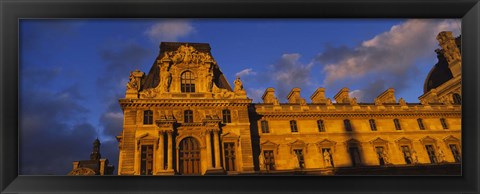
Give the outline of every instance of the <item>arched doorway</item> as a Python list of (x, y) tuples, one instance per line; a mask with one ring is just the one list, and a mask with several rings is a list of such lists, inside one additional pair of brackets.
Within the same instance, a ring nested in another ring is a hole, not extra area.
[(190, 175), (201, 174), (200, 159), (200, 146), (197, 140), (192, 137), (188, 137), (183, 139), (180, 143), (179, 150), (179, 170), (180, 174), (185, 175)]

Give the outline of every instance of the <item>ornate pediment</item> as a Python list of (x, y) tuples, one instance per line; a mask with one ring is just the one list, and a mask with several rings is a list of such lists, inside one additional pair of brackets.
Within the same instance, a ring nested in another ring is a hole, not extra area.
[(389, 142), (385, 140), (378, 137), (377, 138), (369, 142), (375, 145), (384, 145), (388, 143)]
[(336, 144), (338, 143), (333, 141), (326, 139), (323, 140), (318, 142), (317, 145), (324, 147), (330, 147), (335, 145)]
[(187, 44), (183, 45), (182, 45), (175, 51), (165, 52), (164, 56), (162, 57), (161, 61), (169, 61), (173, 64), (178, 64), (182, 63), (187, 64), (202, 64), (206, 62), (210, 62), (214, 63), (215, 62), (213, 58), (209, 53), (205, 52), (200, 52), (196, 50), (193, 46), (190, 46)]
[(293, 147), (297, 147), (302, 148), (300, 147), (305, 147), (305, 145), (306, 145), (304, 141), (300, 140), (296, 139), (298, 140), (296, 140), (293, 142), (289, 143), (289, 146)]
[(435, 139), (429, 136), (425, 137), (419, 140), (424, 144), (429, 143), (434, 143), (437, 141)]
[(268, 147), (277, 148), (278, 145), (279, 147), (279, 145), (275, 143), (268, 140), (267, 141), (260, 144), (262, 148), (263, 147)]
[(352, 138), (353, 139), (350, 139), (347, 141), (345, 143), (350, 146), (350, 145), (354, 146), (352, 145), (360, 145), (361, 143), (361, 142), (357, 140)]
[(82, 167), (74, 169), (68, 173), (68, 175), (73, 176), (79, 176), (77, 175), (84, 176), (89, 176), (96, 175), (96, 172), (92, 169), (84, 167)]
[(442, 140), (444, 141), (448, 144), (449, 143), (459, 143), (460, 141), (459, 139), (451, 135), (447, 137)]
[(413, 142), (411, 140), (404, 137), (401, 138), (395, 141), (396, 143), (401, 144), (410, 144)]

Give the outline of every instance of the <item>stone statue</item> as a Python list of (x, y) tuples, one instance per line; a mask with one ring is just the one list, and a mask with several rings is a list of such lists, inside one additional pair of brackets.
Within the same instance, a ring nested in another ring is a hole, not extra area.
[(413, 150), (411, 155), (412, 161), (413, 164), (417, 164), (418, 162), (418, 158), (415, 150)]
[(326, 105), (330, 106), (331, 104), (332, 106), (332, 102), (330, 98), (327, 98), (326, 103)]
[(239, 76), (237, 76), (234, 82), (234, 92), (241, 91), (245, 90), (243, 88), (243, 86), (242, 81), (241, 81)]
[(261, 170), (266, 169), (265, 162), (265, 160), (262, 153), (260, 153), (259, 156), (259, 169)]
[(438, 158), (439, 162), (445, 162), (445, 156), (443, 152), (440, 148), (441, 147), (437, 147), (438, 153)]
[(298, 169), (299, 168), (300, 168), (299, 156), (295, 153), (293, 153), (292, 156), (292, 161), (294, 161), (294, 168)]
[(133, 73), (134, 72), (131, 72), (129, 77), (129, 81), (126, 86), (128, 90), (129, 89), (133, 89), (138, 90), (137, 80), (136, 79)]
[(166, 90), (166, 92), (169, 92), (169, 90), (171, 83), (172, 79), (172, 75), (169, 71), (166, 78), (166, 84), (165, 82), (166, 86), (165, 84)]
[(352, 97), (351, 104), (352, 105), (358, 105), (357, 100), (357, 99), (355, 96), (353, 99)]
[(325, 162), (325, 167), (331, 167), (331, 156), (328, 150), (326, 150), (323, 152), (324, 164)]
[(206, 77), (207, 85), (207, 90), (210, 92), (212, 92), (213, 84), (213, 76), (214, 76), (212, 71), (209, 71), (207, 74), (207, 79)]
[(385, 150), (383, 150), (383, 153), (382, 151), (381, 155), (383, 159), (385, 164), (390, 164), (390, 162), (387, 154)]

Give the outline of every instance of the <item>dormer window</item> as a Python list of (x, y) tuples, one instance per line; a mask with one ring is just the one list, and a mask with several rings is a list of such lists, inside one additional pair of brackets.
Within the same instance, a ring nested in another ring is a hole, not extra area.
[(184, 93), (194, 93), (195, 91), (195, 79), (193, 73), (189, 71), (185, 71), (185, 72), (181, 74), (181, 92)]

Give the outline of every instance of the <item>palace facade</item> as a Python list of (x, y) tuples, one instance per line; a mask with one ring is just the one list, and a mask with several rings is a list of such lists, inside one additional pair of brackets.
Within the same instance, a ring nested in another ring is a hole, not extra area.
[(310, 97), (310, 102), (301, 96), (301, 88), (293, 88), (287, 97), (288, 103), (283, 103), (276, 97), (274, 88), (267, 88), (262, 97), (263, 103), (253, 103), (247, 96), (241, 80), (237, 77), (231, 87), (211, 53), (209, 44), (197, 43), (162, 42), (159, 54), (147, 75), (138, 70), (131, 72), (125, 95), (119, 102), (124, 113), (123, 129), (117, 138), (120, 148), (118, 170), (118, 175), (178, 175), (233, 174), (273, 174), (280, 173), (319, 174), (358, 174), (402, 172), (408, 174), (437, 173), (460, 174), (461, 152), (461, 70), (460, 37), (454, 38), (451, 32), (441, 32), (437, 37), (441, 48), (437, 49), (438, 63), (433, 67), (425, 81), (424, 94), (419, 97), (419, 103), (410, 103), (395, 96), (395, 91), (392, 87), (382, 93), (371, 103), (362, 103), (349, 96), (349, 88), (343, 88), (332, 99), (325, 97), (325, 88), (318, 88)]

